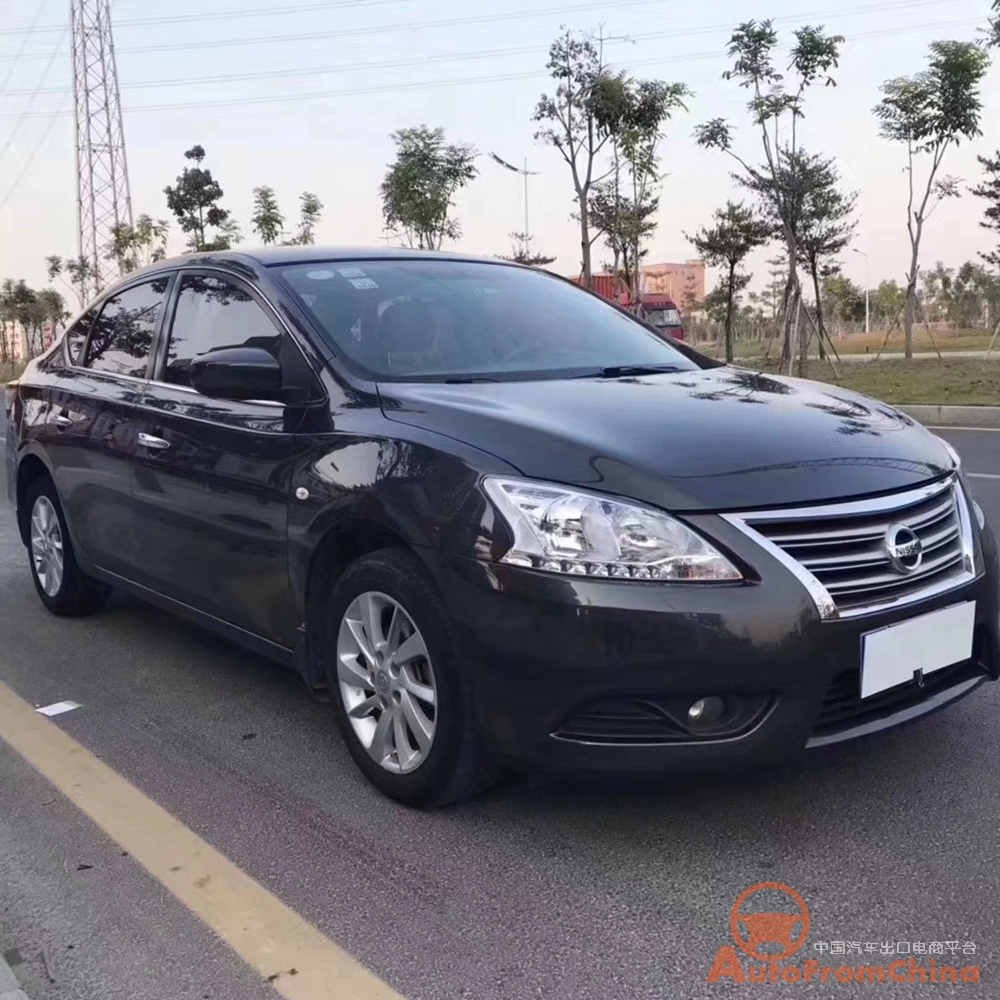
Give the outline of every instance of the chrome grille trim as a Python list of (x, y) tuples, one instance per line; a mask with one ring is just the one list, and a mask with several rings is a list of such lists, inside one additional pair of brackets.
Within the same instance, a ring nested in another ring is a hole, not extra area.
[[(956, 475), (951, 476), (932, 485), (884, 497), (843, 503), (720, 515), (786, 567), (807, 589), (823, 619), (851, 618), (906, 606), (959, 587), (975, 579), (974, 546), (971, 518), (965, 493)], [(894, 572), (881, 543), (886, 527), (896, 520), (920, 532), (923, 543), (923, 562), (912, 576)], [(859, 519), (856, 529), (842, 522)], [(883, 520), (877, 524), (866, 523), (874, 516)], [(801, 531), (789, 522), (803, 522)], [(768, 532), (770, 524), (776, 528), (774, 535)], [(826, 528), (823, 522), (840, 522)]]

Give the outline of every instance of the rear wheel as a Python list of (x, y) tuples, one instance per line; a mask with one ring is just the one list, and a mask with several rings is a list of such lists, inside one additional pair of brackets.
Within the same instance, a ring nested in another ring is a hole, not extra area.
[(433, 582), (416, 559), (401, 550), (383, 550), (362, 558), (346, 570), (330, 598), (326, 650), (327, 675), (337, 720), (353, 759), (371, 782), (385, 794), (410, 806), (431, 807), (466, 798), (489, 785), (494, 773), (485, 756), (472, 709), (471, 680), (459, 654), (449, 616)]
[(35, 586), (41, 600), (52, 613), (67, 616), (86, 614), (98, 609), (106, 600), (108, 589), (84, 576), (80, 570), (73, 551), (63, 512), (52, 479), (45, 475), (30, 487), (27, 498), (29, 526), (28, 539), (29, 562)]

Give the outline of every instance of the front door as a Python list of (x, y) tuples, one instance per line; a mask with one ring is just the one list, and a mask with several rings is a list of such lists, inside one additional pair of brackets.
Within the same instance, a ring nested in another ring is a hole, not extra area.
[(150, 363), (152, 346), (165, 307), (171, 276), (165, 275), (128, 286), (82, 317), (67, 336), (67, 362), (50, 389), (45, 447), (73, 540), (85, 564), (92, 564), (117, 575), (131, 578), (135, 570), (137, 537), (131, 499), (131, 461), (137, 434), (136, 421)]
[(189, 369), (192, 359), (216, 349), (246, 345), (266, 348), (281, 360), (286, 336), (250, 288), (234, 277), (217, 273), (182, 272), (174, 297), (173, 317), (165, 327), (166, 350), (160, 350), (155, 377), (144, 395), (134, 468), (133, 487), (141, 533), (139, 582), (188, 606), (290, 648), (294, 643), (294, 616), (288, 578), (287, 512), (294, 429), (287, 406), (279, 403), (214, 399), (201, 395), (190, 386)]

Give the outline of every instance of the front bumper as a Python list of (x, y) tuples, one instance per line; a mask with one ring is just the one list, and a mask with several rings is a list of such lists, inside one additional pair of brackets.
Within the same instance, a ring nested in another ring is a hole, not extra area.
[[(743, 585), (679, 585), (632, 583), (559, 576), (456, 557), (427, 555), (462, 633), (463, 661), (471, 666), (479, 724), (493, 750), (510, 764), (533, 770), (634, 773), (735, 767), (773, 763), (792, 758), (806, 748), (860, 736), (909, 721), (952, 702), (1000, 673), (1000, 572), (995, 541), (987, 529), (977, 539), (978, 576), (970, 583), (905, 608), (850, 619), (822, 620), (806, 590), (787, 569), (723, 526), (713, 536), (752, 560), (761, 580)], [(861, 702), (851, 681), (860, 677), (862, 634), (938, 609), (974, 599), (976, 603), (974, 661), (929, 674), (922, 689), (916, 683)], [(647, 705), (710, 696), (765, 706), (737, 735), (702, 739), (676, 738), (611, 741), (582, 738), (572, 721), (596, 705), (621, 705), (623, 697)]]

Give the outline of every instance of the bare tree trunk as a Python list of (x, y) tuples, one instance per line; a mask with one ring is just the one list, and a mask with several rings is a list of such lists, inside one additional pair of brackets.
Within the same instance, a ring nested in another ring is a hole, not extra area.
[(586, 195), (580, 192), (578, 199), (580, 211), (579, 215), (581, 243), (581, 269), (583, 286), (589, 289), (593, 288), (591, 245), (589, 234), (589, 208)]
[(824, 342), (825, 329), (822, 304), (821, 288), (818, 273), (818, 268), (812, 268), (812, 274), (816, 303), (817, 330), (819, 345), (819, 359), (822, 361), (826, 359), (826, 354)]
[[(798, 345), (800, 312), (801, 306), (801, 290), (797, 288), (793, 292), (793, 302), (789, 303), (788, 314), (790, 322), (786, 323), (789, 349), (789, 367), (788, 372), (791, 376), (794, 362), (794, 355), (795, 349)], [(801, 363), (800, 361), (800, 374), (802, 374)]]
[(916, 238), (912, 240), (911, 253), (911, 263), (908, 280), (904, 320), (904, 353), (906, 359), (913, 359), (913, 329), (916, 317), (919, 249), (919, 228)]
[(733, 308), (735, 273), (735, 266), (731, 265), (729, 271), (727, 293), (727, 308), (725, 326), (725, 358), (727, 363), (732, 363), (733, 359), (733, 332), (732, 328), (733, 320)]

